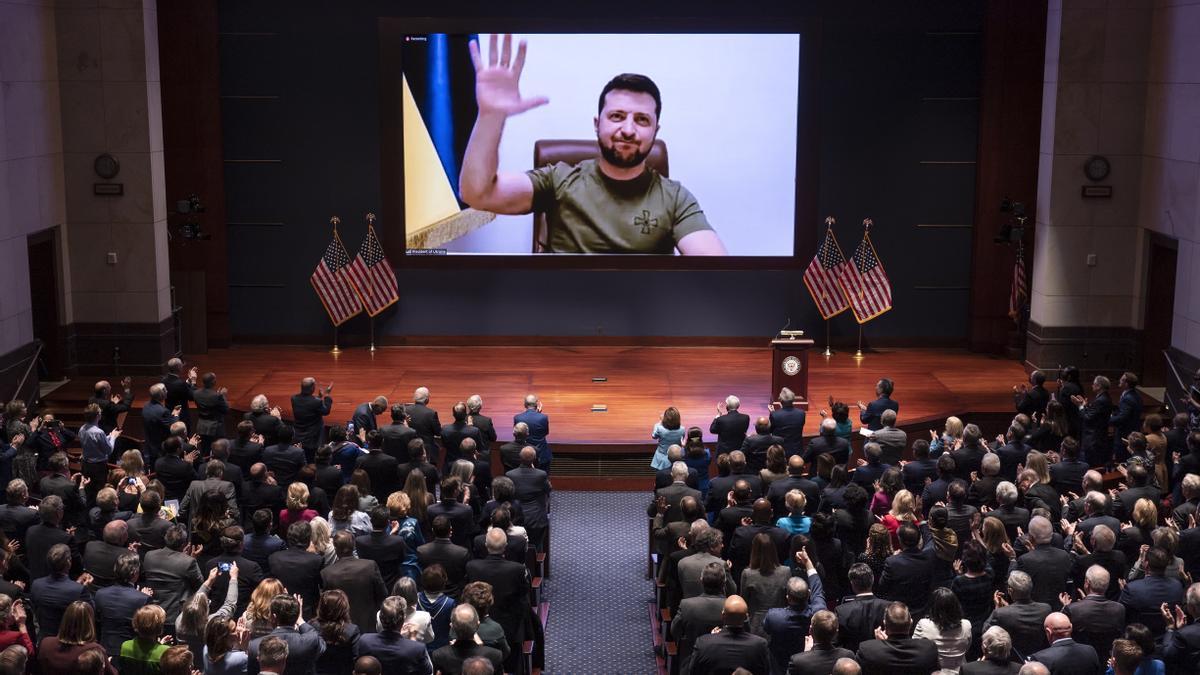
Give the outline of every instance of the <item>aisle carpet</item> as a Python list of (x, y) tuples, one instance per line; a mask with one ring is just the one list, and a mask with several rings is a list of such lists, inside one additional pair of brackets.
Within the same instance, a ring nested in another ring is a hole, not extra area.
[(546, 630), (546, 672), (551, 675), (627, 674), (631, 675), (656, 674), (647, 604), (654, 599), (652, 582), (644, 578), (646, 549), (646, 496), (639, 492), (554, 492), (551, 505), (551, 577), (546, 583), (546, 597), (550, 604)]

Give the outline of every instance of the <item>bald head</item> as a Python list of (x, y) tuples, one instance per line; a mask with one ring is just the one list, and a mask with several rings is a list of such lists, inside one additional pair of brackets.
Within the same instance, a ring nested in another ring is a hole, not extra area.
[(769, 500), (763, 498), (759, 498), (753, 503), (752, 510), (752, 519), (755, 524), (761, 525), (770, 523), (773, 515), (773, 508)]
[(1018, 675), (1050, 675), (1050, 671), (1044, 664), (1037, 662), (1027, 662), (1022, 666), (1018, 672)]
[(723, 625), (729, 627), (741, 627), (745, 622), (748, 616), (748, 606), (744, 599), (738, 595), (731, 595), (726, 598), (723, 606), (722, 615)]
[(120, 519), (111, 521), (105, 525), (102, 536), (104, 541), (109, 544), (119, 546), (126, 546), (128, 538), (128, 525), (126, 521)]
[(755, 428), (757, 434), (764, 435), (770, 432), (770, 420), (766, 417), (760, 417), (756, 419)]
[(836, 662), (832, 671), (832, 675), (861, 675), (862, 671), (858, 662), (851, 658), (843, 657)]
[(524, 446), (519, 453), (519, 460), (522, 465), (528, 467), (533, 465), (536, 460), (536, 450), (531, 446)]
[(1070, 619), (1066, 614), (1059, 612), (1055, 612), (1048, 615), (1044, 621), (1044, 628), (1047, 636), (1048, 642), (1052, 643), (1057, 640), (1071, 636), (1072, 626)]
[(799, 476), (803, 474), (805, 467), (805, 462), (801, 455), (797, 454), (788, 458), (788, 467), (787, 471), (790, 476)]
[(361, 656), (354, 662), (354, 675), (381, 675), (382, 671), (381, 664), (375, 656)]
[(528, 394), (524, 400), (524, 406), (528, 409), (532, 409), (536, 408), (539, 402), (538, 397), (534, 394)]

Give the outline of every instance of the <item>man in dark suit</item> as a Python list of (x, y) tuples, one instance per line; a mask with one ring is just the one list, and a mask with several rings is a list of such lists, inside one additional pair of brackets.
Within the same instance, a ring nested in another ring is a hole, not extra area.
[[(239, 575), (237, 580), (238, 598), (235, 615), (243, 613), (255, 588), (264, 577), (261, 567), (241, 554), (244, 540), (244, 529), (237, 525), (230, 525), (222, 530), (220, 540), (221, 554), (209, 560), (205, 568), (206, 574), (223, 563), (237, 564), (239, 571)], [(223, 575), (219, 575), (209, 590), (213, 597), (224, 598), (231, 580)]]
[(469, 417), (466, 423), (479, 429), (482, 440), (479, 450), (481, 456), (489, 457), (493, 446), (497, 439), (494, 423), (491, 418), (482, 414), (483, 399), (477, 393), (469, 397), (466, 402)]
[(361, 659), (369, 656), (379, 661), (381, 673), (401, 675), (432, 675), (433, 671), (424, 643), (404, 637), (400, 632), (405, 616), (406, 607), (404, 599), (399, 596), (390, 596), (384, 600), (379, 612), (379, 622), (382, 632), (363, 634), (355, 646), (354, 654)]
[(720, 455), (740, 449), (745, 440), (750, 421), (749, 416), (739, 412), (740, 402), (737, 396), (729, 395), (722, 404), (717, 404), (717, 414), (711, 422), (709, 432), (717, 436), (716, 454)]
[(892, 410), (898, 413), (898, 403), (890, 398), (894, 388), (894, 383), (889, 379), (883, 378), (877, 384), (875, 390), (877, 398), (868, 404), (858, 401), (857, 405), (860, 411), (860, 421), (869, 431), (876, 431), (882, 428), (881, 414), (885, 410)]
[(301, 615), (300, 605), (293, 596), (280, 594), (271, 601), (271, 620), (275, 628), (265, 636), (251, 640), (248, 646), (248, 667), (247, 672), (251, 675), (258, 675), (260, 671), (259, 649), (265, 639), (276, 638), (283, 639), (287, 644), (286, 666), (280, 675), (315, 675), (317, 659), (325, 652), (326, 644), (316, 627), (306, 622), (296, 627)]
[(180, 518), (185, 522), (189, 522), (191, 517), (199, 508), (206, 494), (212, 491), (220, 493), (225, 499), (231, 517), (240, 522), (240, 512), (238, 508), (237, 491), (233, 483), (225, 479), (224, 475), (225, 465), (219, 459), (211, 459), (204, 465), (205, 475), (204, 480), (194, 480), (189, 484), (180, 507)]
[(118, 425), (119, 416), (129, 412), (134, 398), (132, 390), (132, 379), (127, 376), (121, 382), (122, 391), (120, 395), (114, 394), (110, 383), (104, 380), (96, 382), (94, 386), (94, 393), (88, 404), (96, 404), (101, 410), (100, 421), (98, 425), (107, 434), (112, 432)]
[(459, 401), (452, 408), (453, 421), (443, 426), (440, 433), (444, 449), (444, 466), (448, 467), (461, 457), (460, 446), (465, 439), (470, 438), (476, 443), (476, 447), (482, 446), (483, 441), (479, 429), (467, 423), (468, 413), (466, 403)]
[(745, 455), (747, 470), (755, 474), (765, 467), (767, 450), (774, 445), (782, 445), (783, 438), (771, 433), (771, 423), (768, 417), (759, 417), (755, 423), (755, 434), (747, 436), (740, 450)]
[[(788, 579), (786, 590), (786, 606), (768, 609), (761, 628), (768, 638), (772, 662), (772, 672), (784, 673), (793, 654), (803, 652), (805, 648), (805, 635), (810, 633), (810, 624), (818, 613), (827, 606), (820, 577), (806, 552), (802, 550), (796, 553), (798, 569), (805, 569), (805, 577), (795, 576)], [(828, 618), (833, 624), (834, 630), (828, 636), (828, 644), (832, 649), (832, 641), (836, 635), (836, 616), (831, 612), (827, 612)]]
[(836, 434), (837, 422), (832, 417), (827, 417), (821, 420), (819, 435), (810, 439), (804, 455), (804, 460), (807, 465), (814, 466), (819, 456), (828, 453), (833, 457), (836, 464), (846, 465), (849, 460), (851, 449), (849, 440)]
[(781, 438), (781, 444), (784, 448), (786, 455), (802, 454), (804, 448), (803, 437), (803, 432), (806, 414), (802, 408), (796, 406), (796, 395), (789, 388), (783, 387), (779, 394), (779, 400), (780, 408), (769, 412), (769, 433)]
[(409, 553), (408, 547), (402, 537), (388, 533), (390, 514), (386, 507), (378, 506), (370, 511), (372, 533), (355, 537), (355, 543), (358, 555), (362, 559), (375, 561), (378, 566), (386, 588), (392, 588), (393, 584), (403, 573), (402, 565)]
[(277, 443), (264, 448), (262, 456), (263, 462), (274, 476), (277, 483), (285, 488), (295, 481), (299, 471), (306, 463), (304, 451), (301, 447), (293, 443), (294, 435), (291, 427), (286, 425), (277, 430)]
[(157, 458), (161, 454), (163, 441), (170, 435), (170, 426), (179, 419), (182, 408), (173, 409), (166, 407), (164, 403), (167, 393), (165, 385), (159, 383), (149, 387), (150, 399), (142, 409), (142, 417), (145, 437), (143, 447), (144, 460), (147, 466), (153, 466)]
[(1068, 589), (1073, 560), (1069, 552), (1051, 545), (1053, 527), (1048, 519), (1039, 516), (1031, 519), (1029, 524), (1028, 543), (1031, 550), (1017, 558), (1015, 569), (1028, 573), (1033, 582), (1032, 599), (1036, 602), (1044, 602), (1057, 612), (1062, 606), (1059, 595)]
[[(1108, 526), (1097, 526), (1092, 529), (1090, 540), (1091, 551), (1087, 553), (1087, 547), (1083, 545), (1085, 539), (1082, 534), (1075, 538), (1073, 548), (1079, 554), (1074, 561), (1071, 577), (1076, 588), (1085, 589), (1088, 585), (1087, 575), (1092, 566), (1098, 566), (1107, 573), (1106, 579), (1126, 579), (1129, 565), (1123, 552), (1115, 549), (1116, 535)], [(1106, 590), (1100, 590), (1099, 593), (1115, 603), (1119, 598), (1121, 588), (1117, 583), (1105, 584)], [(1070, 524), (1065, 531), (1070, 532)]]
[(514, 425), (512, 433), (513, 435), (513, 440), (501, 445), (499, 451), (500, 459), (505, 472), (518, 467), (520, 464), (519, 456), (520, 450), (528, 444), (527, 440), (529, 432), (528, 425), (519, 422)]
[(537, 468), (548, 472), (552, 459), (552, 451), (547, 441), (547, 437), (550, 431), (548, 416), (542, 412), (542, 404), (536, 395), (530, 394), (525, 397), (524, 404), (524, 411), (514, 416), (513, 420), (514, 424), (524, 422), (529, 430), (528, 443), (534, 447), (537, 452)]
[(283, 507), (285, 495), (275, 478), (269, 475), (267, 466), (260, 462), (251, 466), (249, 470), (249, 479), (243, 484), (244, 503), (247, 512), (252, 513), (260, 509), (265, 508), (276, 514)]
[(245, 534), (243, 545), (243, 555), (260, 565), (265, 575), (273, 576), (270, 567), (269, 559), (272, 554), (287, 548), (286, 542), (274, 533), (274, 517), (270, 510), (262, 508), (253, 512), (249, 519), (252, 531)]
[(981, 646), (982, 656), (981, 660), (964, 663), (960, 672), (964, 675), (1018, 675), (1022, 665), (1012, 661), (1010, 657), (1012, 646), (1011, 636), (1002, 628), (998, 626), (994, 626), (983, 632), (981, 639)]
[(1047, 616), (1043, 623), (1050, 646), (1031, 655), (1030, 660), (1046, 665), (1052, 675), (1093, 675), (1101, 671), (1100, 660), (1096, 650), (1092, 646), (1076, 642), (1072, 637), (1072, 623), (1067, 615), (1057, 612)]
[(83, 489), (91, 480), (77, 473), (74, 478), (70, 474), (68, 456), (61, 451), (51, 456), (48, 463), (50, 474), (40, 480), (39, 491), (42, 496), (54, 495), (60, 498), (64, 507), (64, 522), (69, 526), (80, 526), (86, 523), (86, 506)]
[(472, 560), (467, 563), (465, 581), (469, 583), (479, 581), (491, 584), (495, 600), (491, 615), (503, 628), (513, 653), (519, 653), (519, 648), (527, 634), (526, 629), (530, 623), (529, 584), (528, 572), (525, 565), (504, 559), (504, 552), (507, 546), (507, 535), (501, 530), (492, 527), (487, 533), (485, 540), (488, 556), (482, 559)]
[(1029, 376), (1029, 385), (1022, 384), (1013, 386), (1014, 405), (1017, 412), (1031, 418), (1036, 414), (1044, 413), (1050, 398), (1050, 394), (1045, 388), (1046, 374), (1040, 370), (1033, 370)]
[(428, 518), (435, 518), (443, 515), (449, 520), (453, 529), (451, 538), (454, 543), (465, 548), (470, 546), (475, 533), (475, 519), (473, 510), (470, 506), (461, 502), (463, 487), (460, 480), (457, 476), (449, 476), (443, 480), (441, 484), (440, 501), (430, 506), (428, 510)]
[[(987, 454), (987, 448), (982, 440), (982, 432), (976, 424), (967, 424), (964, 428), (961, 447), (948, 453), (954, 458), (956, 466), (955, 476), (964, 480), (970, 481), (972, 472), (980, 472), (983, 457)], [(1003, 478), (1003, 458), (1001, 475)]]
[(949, 453), (943, 453), (935, 462), (936, 473), (931, 482), (923, 486), (920, 493), (924, 512), (927, 516), (929, 511), (938, 501), (945, 501), (948, 496), (949, 486), (953, 481), (962, 479), (956, 478), (956, 463), (954, 457)]
[(1125, 441), (1131, 433), (1140, 430), (1142, 423), (1143, 404), (1140, 395), (1137, 390), (1139, 379), (1133, 372), (1124, 372), (1121, 377), (1119, 383), (1121, 394), (1115, 410), (1111, 413), (1108, 423), (1113, 429), (1113, 449), (1118, 460), (1123, 461), (1130, 456)]
[(196, 451), (191, 451), (185, 456), (181, 456), (183, 444), (181, 439), (177, 436), (171, 436), (165, 440), (162, 446), (162, 455), (155, 463), (154, 468), (157, 479), (162, 482), (166, 492), (166, 500), (182, 500), (186, 494), (188, 488), (197, 477), (193, 463), (200, 454)]
[(863, 451), (865, 459), (865, 464), (861, 464), (854, 469), (851, 475), (851, 481), (868, 490), (868, 494), (873, 494), (875, 481), (879, 480), (890, 466), (882, 462), (882, 448), (876, 443), (869, 441), (863, 444)]
[(1063, 611), (1074, 625), (1073, 636), (1080, 643), (1090, 645), (1100, 654), (1106, 654), (1110, 643), (1122, 635), (1126, 624), (1125, 609), (1122, 605), (1106, 598), (1106, 592), (1110, 584), (1110, 575), (1106, 569), (1098, 565), (1092, 565), (1087, 569), (1083, 586), (1084, 598), (1072, 601), (1071, 595), (1064, 593), (1060, 596), (1063, 606)]
[(851, 589), (854, 595), (846, 599), (835, 608), (839, 629), (839, 646), (852, 651), (857, 651), (860, 643), (874, 638), (874, 630), (881, 625), (885, 610), (890, 603), (886, 600), (875, 596), (872, 591), (874, 576), (872, 569), (864, 563), (856, 563), (849, 568), (848, 575)]
[(791, 535), (788, 531), (774, 525), (775, 521), (770, 502), (764, 498), (753, 501), (750, 514), (751, 522), (747, 525), (741, 519), (731, 532), (731, 536), (725, 540), (730, 543), (725, 555), (731, 564), (731, 573), (734, 579), (741, 579), (742, 572), (749, 565), (753, 540), (760, 534), (766, 534), (775, 546), (779, 560), (788, 559), (788, 546)]
[(1127, 623), (1143, 623), (1150, 627), (1158, 637), (1163, 632), (1164, 626), (1157, 611), (1165, 603), (1168, 607), (1184, 603), (1184, 588), (1176, 578), (1166, 576), (1166, 569), (1171, 564), (1173, 556), (1163, 548), (1154, 546), (1145, 554), (1144, 565), (1147, 576), (1128, 582), (1121, 593), (1119, 602), (1125, 606)]
[(682, 600), (671, 624), (671, 634), (678, 646), (678, 657), (680, 664), (680, 673), (684, 675), (690, 674), (692, 655), (695, 642), (700, 636), (708, 634), (720, 624), (725, 598), (725, 587), (727, 571), (722, 564), (716, 562), (707, 564), (701, 573), (702, 595)]
[[(855, 659), (855, 651), (836, 646), (839, 629), (838, 619), (832, 611), (822, 610), (816, 612), (809, 623), (809, 634), (812, 640), (811, 647), (805, 652), (803, 642), (803, 635), (795, 636), (801, 640), (800, 648), (785, 663), (782, 667), (776, 662), (777, 671), (772, 669), (772, 673), (781, 674), (785, 671), (791, 675), (824, 675), (835, 672), (834, 667), (840, 659)], [(771, 648), (774, 654), (774, 643)]]
[(727, 506), (719, 511), (713, 522), (713, 527), (721, 531), (725, 542), (731, 542), (734, 531), (740, 526), (743, 519), (751, 517), (753, 510), (754, 500), (748, 483), (743, 480), (739, 480), (733, 484), (731, 501), (727, 502)]
[[(1102, 524), (1116, 534), (1121, 532), (1122, 526), (1119, 520), (1109, 514), (1112, 507), (1108, 494), (1098, 489), (1087, 492), (1083, 498), (1083, 511), (1082, 516), (1075, 525), (1075, 532), (1083, 535), (1085, 540), (1089, 539), (1094, 529)], [(1084, 476), (1094, 476), (1099, 479), (1100, 474), (1090, 471)], [(1098, 480), (1096, 487), (1100, 487)]]
[(1092, 382), (1093, 399), (1090, 403), (1081, 395), (1072, 396), (1072, 403), (1078, 407), (1082, 428), (1081, 445), (1088, 462), (1092, 466), (1106, 465), (1112, 458), (1113, 446), (1108, 437), (1108, 428), (1113, 407), (1108, 393), (1111, 383), (1105, 376), (1096, 376)]
[(244, 420), (251, 422), (255, 433), (261, 437), (261, 443), (265, 446), (273, 445), (279, 442), (278, 433), (284, 425), (282, 418), (282, 410), (277, 406), (271, 406), (268, 399), (265, 395), (259, 394), (252, 398), (249, 411), (244, 416)]
[(790, 514), (785, 501), (786, 494), (793, 490), (798, 490), (804, 494), (806, 499), (805, 513), (810, 515), (816, 511), (820, 501), (821, 491), (820, 487), (814, 482), (805, 477), (806, 463), (799, 455), (794, 455), (788, 458), (787, 476), (773, 481), (768, 489), (766, 496), (773, 508), (774, 515), (779, 518)]
[(39, 627), (39, 638), (57, 634), (64, 611), (74, 601), (83, 601), (91, 603), (92, 597), (85, 585), (91, 580), (87, 574), (82, 575), (77, 582), (68, 577), (72, 566), (72, 553), (69, 547), (63, 543), (52, 546), (41, 562), (49, 570), (48, 574), (34, 579), (30, 588), (30, 597), (35, 609)]
[(740, 667), (756, 675), (770, 672), (770, 656), (766, 639), (749, 632), (746, 627), (748, 616), (748, 607), (744, 599), (737, 595), (731, 595), (725, 599), (722, 611), (722, 623), (719, 631), (698, 637), (696, 641), (691, 670), (692, 675), (714, 675), (731, 672)]
[(1016, 505), (1019, 494), (1016, 486), (1009, 482), (1005, 481), (998, 484), (996, 490), (996, 496), (998, 508), (987, 513), (985, 517), (998, 519), (1004, 524), (1009, 540), (1015, 542), (1018, 536), (1017, 529), (1023, 529), (1027, 526), (1030, 519), (1030, 514), (1029, 510)]
[[(654, 489), (657, 490), (665, 487), (671, 484), (674, 480), (671, 475), (671, 467), (674, 463), (683, 461), (684, 457), (682, 448), (678, 445), (670, 445), (667, 452), (668, 466), (656, 471)], [(685, 482), (688, 487), (694, 488), (698, 488), (699, 484), (699, 474), (696, 469), (689, 467), (687, 476)]]
[[(1170, 616), (1163, 612), (1167, 630), (1162, 640), (1161, 656), (1170, 673), (1185, 673), (1200, 662), (1200, 583), (1193, 583), (1186, 591), (1186, 615), (1184, 608), (1176, 607), (1171, 609)], [(1190, 624), (1186, 621), (1188, 616), (1193, 620)]]
[(260, 461), (263, 449), (262, 444), (255, 440), (254, 424), (248, 420), (243, 420), (236, 426), (236, 437), (231, 441), (229, 449), (230, 461), (240, 467), (244, 473), (248, 474), (251, 466)]
[(886, 675), (919, 674), (924, 675), (938, 670), (938, 653), (936, 643), (922, 638), (911, 638), (913, 622), (907, 606), (901, 602), (892, 602), (884, 612), (883, 629), (887, 635), (886, 639), (874, 639), (863, 642), (858, 646), (857, 657), (864, 675)]
[[(930, 458), (929, 442), (923, 439), (918, 439), (912, 443), (913, 460), (902, 466), (902, 476), (906, 489), (915, 495), (923, 494), (927, 479), (931, 480), (937, 476), (937, 460)], [(929, 509), (933, 504), (927, 504), (924, 508)]]
[(371, 493), (380, 504), (385, 504), (390, 495), (403, 487), (399, 480), (399, 463), (395, 457), (383, 451), (382, 442), (382, 431), (368, 433), (368, 453), (359, 456), (356, 460), (356, 467), (366, 471), (370, 479)]
[(210, 371), (202, 377), (202, 388), (196, 389), (192, 392), (192, 397), (196, 404), (198, 418), (193, 432), (201, 437), (202, 449), (207, 451), (213, 440), (225, 436), (225, 418), (229, 411), (229, 406), (226, 399), (227, 389), (223, 387), (217, 388), (216, 383), (216, 375)]
[(184, 550), (188, 540), (188, 530), (182, 525), (176, 524), (170, 526), (164, 536), (164, 548), (147, 552), (143, 561), (142, 574), (147, 586), (154, 590), (154, 601), (165, 609), (168, 625), (173, 625), (185, 602), (201, 585), (204, 579), (197, 561), (190, 552)]
[(885, 464), (898, 465), (908, 444), (906, 432), (897, 428), (897, 416), (894, 410), (885, 410), (881, 415), (881, 428), (873, 433), (872, 440), (880, 444), (883, 453), (882, 460)]
[(150, 602), (151, 598), (149, 594), (138, 589), (137, 584), (140, 568), (140, 559), (136, 553), (126, 550), (116, 562), (114, 583), (97, 591), (95, 595), (96, 627), (100, 637), (100, 642), (107, 652), (119, 654), (122, 643), (135, 637), (132, 621), (137, 610)]
[(1126, 471), (1129, 485), (1127, 489), (1120, 492), (1112, 502), (1112, 515), (1117, 518), (1132, 519), (1133, 509), (1138, 500), (1143, 498), (1148, 499), (1157, 507), (1163, 494), (1159, 487), (1151, 482), (1151, 473), (1144, 464), (1132, 462)]
[(880, 578), (878, 591), (881, 597), (902, 603), (916, 613), (923, 615), (928, 605), (932, 582), (931, 552), (920, 548), (921, 538), (920, 531), (913, 525), (906, 523), (900, 527), (897, 533), (901, 549), (900, 553), (890, 556), (886, 560)]
[(47, 566), (46, 557), (52, 547), (57, 544), (67, 545), (71, 558), (70, 572), (75, 575), (83, 571), (77, 542), (73, 534), (69, 533), (62, 528), (64, 509), (62, 499), (55, 494), (43, 498), (37, 509), (42, 523), (30, 526), (27, 531), (24, 543), (30, 581), (35, 580), (50, 573), (51, 569)]
[(1007, 582), (1008, 600), (998, 591), (994, 599), (996, 607), (984, 624), (985, 630), (993, 626), (1000, 626), (1011, 636), (1013, 648), (1021, 660), (1048, 646), (1043, 628), (1043, 621), (1052, 611), (1048, 604), (1031, 601), (1032, 581), (1028, 574), (1015, 570), (1009, 574)]
[(429, 407), (430, 391), (425, 387), (418, 387), (414, 392), (414, 403), (405, 410), (409, 425), (423, 442), (428, 460), (435, 465), (439, 465), (438, 447), (435, 438), (440, 435), (442, 425), (438, 417), (437, 411)]
[(664, 521), (668, 523), (681, 520), (682, 516), (680, 505), (681, 500), (685, 497), (690, 496), (698, 500), (702, 497), (700, 491), (688, 486), (686, 480), (688, 473), (688, 467), (681, 461), (677, 461), (669, 466), (673, 481), (670, 485), (656, 489), (654, 498), (647, 510), (647, 515), (652, 518), (659, 510), (659, 502), (665, 502), (667, 507), (664, 513)]
[(1060, 448), (1061, 461), (1050, 465), (1051, 484), (1063, 497), (1070, 492), (1078, 492), (1084, 476), (1089, 469), (1088, 464), (1079, 457), (1079, 443), (1074, 439), (1069, 437), (1062, 440)]
[(521, 466), (504, 474), (513, 481), (517, 498), (520, 503), (531, 545), (540, 549), (548, 523), (548, 500), (552, 487), (546, 472), (533, 466), (538, 457), (533, 447), (528, 446), (520, 452)]
[(36, 508), (27, 505), (29, 497), (28, 487), (23, 480), (18, 479), (9, 482), (5, 490), (6, 503), (0, 506), (0, 529), (9, 540), (23, 541), (27, 531), (30, 527), (39, 523), (41, 519)]
[(464, 664), (470, 659), (484, 659), (486, 663), (490, 663), (494, 671), (502, 672), (504, 658), (502, 650), (475, 642), (480, 622), (479, 615), (473, 606), (464, 603), (456, 605), (451, 613), (450, 626), (454, 641), (439, 648), (430, 655), (435, 671), (443, 674), (464, 672)]
[(372, 401), (360, 404), (354, 410), (350, 422), (355, 427), (351, 436), (365, 438), (365, 433), (378, 429), (376, 417), (388, 409), (388, 399), (383, 396), (377, 396)]
[(338, 560), (320, 572), (324, 590), (341, 590), (345, 592), (350, 602), (351, 620), (365, 633), (375, 631), (375, 611), (388, 595), (379, 567), (374, 560), (354, 558), (355, 545), (354, 535), (345, 529), (335, 533), (333, 541)]
[[(725, 476), (719, 476), (711, 480), (709, 491), (705, 505), (705, 511), (714, 515), (728, 505), (728, 494), (738, 480), (745, 480), (750, 487), (752, 499), (764, 495), (762, 480), (757, 472), (751, 472), (748, 467), (745, 454), (740, 450), (735, 450), (727, 454), (729, 474)], [(723, 461), (718, 457), (718, 462)]]
[(170, 409), (179, 408), (178, 418), (192, 429), (192, 423), (188, 404), (193, 398), (198, 374), (197, 368), (193, 367), (183, 377), (183, 360), (176, 358), (172, 358), (166, 363), (167, 373), (161, 381), (166, 391), (164, 402), (166, 407)]
[(294, 439), (304, 450), (307, 460), (311, 461), (318, 446), (323, 442), (324, 430), (324, 417), (330, 414), (333, 402), (330, 396), (333, 384), (326, 385), (322, 394), (314, 377), (306, 377), (301, 381), (300, 392), (290, 397), (293, 414)]
[(286, 532), (288, 547), (269, 556), (267, 565), (273, 576), (283, 583), (290, 593), (299, 594), (303, 602), (303, 613), (306, 619), (311, 618), (316, 611), (322, 583), (322, 568), (325, 560), (322, 555), (307, 551), (311, 541), (311, 528), (308, 522), (293, 522)]
[(416, 432), (404, 423), (407, 417), (404, 404), (393, 404), (390, 410), (391, 424), (382, 426), (378, 429), (381, 439), (381, 446), (384, 453), (396, 459), (398, 464), (408, 462), (410, 458), (408, 448), (412, 440), (417, 438)]
[(96, 590), (113, 584), (116, 579), (116, 565), (121, 556), (128, 552), (128, 524), (122, 520), (113, 520), (104, 527), (102, 540), (91, 541), (86, 545), (83, 560), (84, 569), (92, 576), (93, 582), (90, 590)]
[(399, 484), (403, 486), (407, 481), (409, 474), (415, 470), (419, 470), (424, 478), (427, 492), (431, 495), (436, 494), (437, 487), (440, 483), (440, 474), (436, 467), (426, 460), (426, 452), (424, 442), (419, 438), (414, 438), (409, 443), (408, 450), (409, 462), (401, 465), (397, 468)]
[(451, 538), (452, 530), (449, 519), (445, 515), (432, 518), (431, 526), (433, 541), (417, 547), (417, 563), (424, 569), (434, 564), (440, 564), (446, 572), (447, 580), (445, 592), (453, 597), (457, 597), (463, 585), (467, 563), (471, 558), (470, 550), (453, 542)]

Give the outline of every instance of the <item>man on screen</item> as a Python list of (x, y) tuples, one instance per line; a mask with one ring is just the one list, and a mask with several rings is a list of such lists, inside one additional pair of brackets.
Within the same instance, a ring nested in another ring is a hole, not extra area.
[(647, 253), (670, 254), (675, 248), (683, 255), (726, 255), (724, 245), (705, 217), (695, 198), (680, 183), (667, 179), (645, 165), (659, 128), (661, 97), (655, 82), (642, 75), (624, 74), (616, 76), (602, 89), (594, 124), (601, 155), (572, 166), (561, 163), (521, 173), (498, 172), (498, 150), (505, 119), (549, 102), (545, 97), (522, 98), (518, 87), (527, 47), (522, 40), (513, 59), (511, 35), (504, 35), (502, 48), (497, 49), (497, 36), (490, 36), (488, 63), (483, 63), (478, 42), (469, 42), (476, 73), (477, 120), (466, 148), (460, 180), (461, 196), (471, 207), (500, 214), (546, 213), (549, 226), (548, 251), (568, 253)]

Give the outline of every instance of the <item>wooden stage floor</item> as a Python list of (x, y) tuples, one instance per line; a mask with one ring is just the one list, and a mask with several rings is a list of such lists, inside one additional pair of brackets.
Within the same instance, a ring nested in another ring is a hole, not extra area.
[[(572, 446), (649, 446), (651, 429), (665, 407), (673, 404), (681, 410), (684, 424), (708, 428), (718, 403), (731, 393), (742, 399), (741, 410), (754, 418), (763, 413), (772, 394), (769, 348), (707, 347), (562, 347), (546, 346), (494, 347), (381, 347), (372, 353), (363, 348), (348, 349), (337, 355), (312, 347), (240, 346), (199, 355), (188, 363), (217, 374), (219, 385), (227, 387), (232, 408), (247, 410), (251, 397), (262, 392), (290, 416), (290, 398), (306, 375), (334, 384), (334, 407), (327, 423), (345, 423), (356, 405), (382, 394), (392, 402), (411, 402), (414, 388), (426, 385), (431, 391), (431, 404), (447, 423), (452, 405), (474, 393), (483, 396), (485, 414), (493, 418), (501, 440), (511, 440), (510, 421), (528, 392), (538, 394), (551, 421), (551, 443), (557, 450)], [(1020, 362), (958, 350), (934, 349), (895, 349), (873, 352), (858, 360), (846, 351), (827, 358), (815, 352), (810, 359), (810, 395), (816, 409), (823, 408), (830, 395), (849, 404), (873, 398), (874, 384), (882, 376), (895, 380), (902, 426), (925, 420), (936, 427), (947, 414), (1011, 412), (1011, 387), (1027, 379)], [(821, 418), (811, 413), (805, 431), (814, 434)], [(145, 400), (144, 378), (137, 378), (138, 400)], [(607, 405), (607, 412), (590, 412), (594, 403)], [(607, 382), (593, 384), (592, 377), (607, 377)]]

